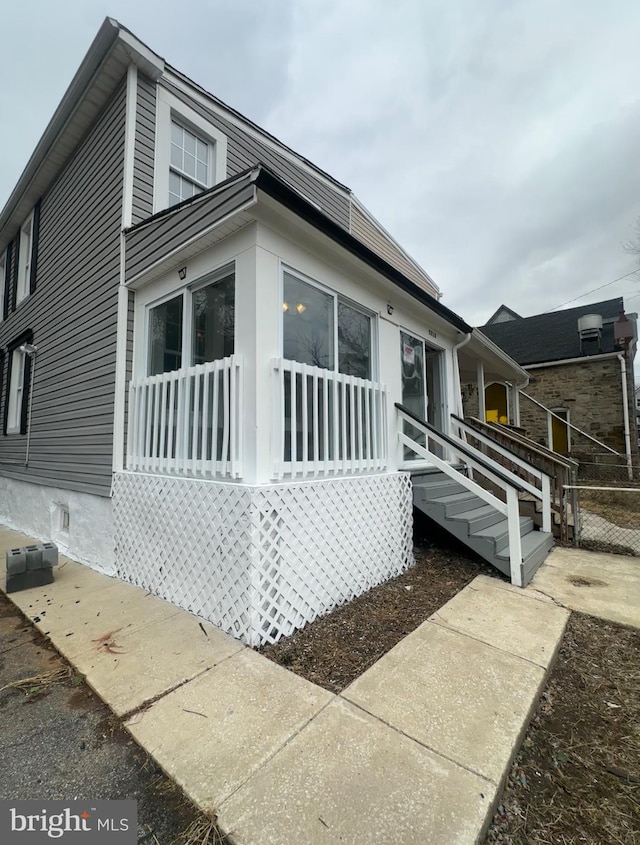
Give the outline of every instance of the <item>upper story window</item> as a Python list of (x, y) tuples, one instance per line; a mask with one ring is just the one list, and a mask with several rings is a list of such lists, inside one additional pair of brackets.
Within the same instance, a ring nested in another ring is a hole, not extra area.
[(211, 168), (210, 156), (211, 152), (211, 144), (199, 137), (175, 120), (171, 120), (171, 148), (169, 186), (169, 204), (173, 205), (186, 199), (206, 189), (210, 184), (209, 180)]
[(18, 269), (16, 289), (16, 305), (27, 297), (30, 291), (32, 266), (33, 238), (33, 212), (21, 227), (19, 239), (19, 254)]
[(371, 314), (324, 288), (303, 280), (286, 270), (283, 275), (283, 358), (365, 379), (373, 379), (373, 340), (374, 322)]
[(163, 88), (159, 86), (157, 114), (154, 207), (156, 212), (188, 199), (222, 181), (226, 178), (227, 139), (225, 135), (199, 113)]

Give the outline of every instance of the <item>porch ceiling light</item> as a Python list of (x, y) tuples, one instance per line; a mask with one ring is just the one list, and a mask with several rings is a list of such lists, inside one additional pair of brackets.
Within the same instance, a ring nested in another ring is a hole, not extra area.
[(296, 311), (300, 314), (301, 314), (306, 310), (306, 306), (302, 303), (298, 303), (297, 305), (296, 303)]
[(282, 306), (282, 310), (285, 312), (287, 312), (289, 310), (289, 306), (287, 302), (283, 302)]

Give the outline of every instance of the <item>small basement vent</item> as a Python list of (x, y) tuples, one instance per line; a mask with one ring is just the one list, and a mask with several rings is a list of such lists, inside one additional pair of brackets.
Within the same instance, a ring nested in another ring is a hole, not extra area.
[(580, 338), (580, 348), (582, 353), (602, 352), (602, 347), (601, 341), (603, 321), (602, 316), (598, 314), (589, 314), (583, 316), (578, 319), (578, 330)]

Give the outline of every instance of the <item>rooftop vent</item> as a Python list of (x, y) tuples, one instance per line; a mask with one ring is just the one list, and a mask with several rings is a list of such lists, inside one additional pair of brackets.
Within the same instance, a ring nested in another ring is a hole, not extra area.
[(598, 314), (590, 314), (581, 316), (578, 320), (578, 330), (580, 338), (580, 347), (582, 353), (591, 353), (602, 350), (601, 340), (603, 321), (602, 316)]

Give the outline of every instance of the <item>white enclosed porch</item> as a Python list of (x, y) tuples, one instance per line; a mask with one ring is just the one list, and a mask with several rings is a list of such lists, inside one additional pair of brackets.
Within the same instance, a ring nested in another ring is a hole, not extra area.
[[(259, 200), (161, 256), (153, 252), (126, 279), (135, 296), (125, 469), (115, 475), (113, 496), (120, 576), (188, 608), (251, 644), (273, 641), (412, 564), (412, 472), (457, 463), (459, 456), (428, 437), (416, 441), (427, 453), (409, 449), (401, 438), (407, 427), (396, 407), (398, 403), (444, 435), (459, 437), (451, 421), (461, 410), (457, 349), (466, 338), (464, 322), (421, 291), (397, 282), (383, 265), (373, 266), (369, 256), (343, 244), (257, 191)], [(136, 228), (127, 255), (148, 249), (148, 242), (173, 231), (171, 216), (194, 212), (191, 204)]]

